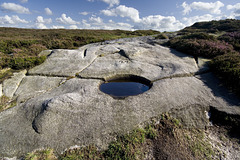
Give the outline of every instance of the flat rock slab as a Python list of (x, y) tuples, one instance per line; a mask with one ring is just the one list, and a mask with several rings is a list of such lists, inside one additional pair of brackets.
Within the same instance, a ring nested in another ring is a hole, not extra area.
[(95, 53), (96, 51), (99, 47), (96, 46), (95, 48), (90, 48), (88, 49), (82, 48), (78, 50), (53, 50), (46, 60), (43, 64), (36, 67), (35, 67), (28, 72), (29, 75), (36, 75), (55, 76), (66, 76), (64, 77), (72, 76), (76, 76), (74, 75), (84, 69), (95, 60), (97, 56)]
[(93, 44), (87, 45), (82, 47), (77, 50), (53, 50), (46, 60), (43, 64), (32, 69), (27, 73), (30, 75), (59, 76), (75, 76), (77, 73), (80, 77), (89, 78), (105, 78), (113, 76), (117, 74), (133, 74), (147, 78), (152, 81), (156, 80), (160, 78), (171, 76), (179, 74), (185, 74), (194, 73), (198, 71), (198, 67), (194, 59), (179, 52), (163, 47), (159, 45), (153, 45), (146, 43), (140, 39), (126, 39), (125, 41), (121, 40), (100, 44)]
[[(89, 78), (101, 78), (105, 79), (109, 77), (113, 77), (119, 74), (133, 74), (144, 77), (152, 81), (162, 78), (182, 74), (188, 74), (197, 72), (198, 68), (194, 59), (194, 58), (189, 57), (180, 53), (158, 45), (154, 46), (147, 44), (143, 45), (144, 44), (140, 41), (135, 42), (131, 42), (119, 44), (112, 44), (112, 47), (117, 48), (121, 51), (117, 52), (107, 52), (100, 57), (95, 60), (90, 66), (78, 74), (80, 77)], [(101, 49), (103, 49), (109, 46), (105, 46)]]
[(23, 78), (24, 78), (27, 71), (25, 70), (17, 73), (14, 73), (13, 77), (11, 77), (11, 78), (4, 81), (3, 84), (3, 95), (8, 96), (6, 97), (12, 98), (15, 92), (19, 86)]
[(20, 86), (18, 88), (14, 94), (14, 97), (18, 97), (17, 98), (18, 103), (23, 102), (38, 95), (43, 94), (50, 90), (57, 87), (63, 83), (65, 82), (66, 78), (62, 77), (53, 77), (35, 76), (27, 76), (23, 78), (23, 79)]
[[(211, 73), (201, 75), (198, 70), (202, 67), (199, 67), (193, 58), (183, 54), (154, 43), (154, 39), (149, 37), (137, 38), (123, 39), (88, 45), (82, 47), (77, 50), (54, 50), (43, 64), (30, 70), (17, 89), (13, 98), (17, 99), (17, 106), (0, 113), (0, 156), (12, 157), (15, 156), (21, 156), (36, 149), (47, 148), (52, 148), (59, 153), (72, 146), (78, 145), (78, 146), (94, 144), (103, 149), (119, 134), (124, 134), (132, 130), (141, 124), (163, 113), (167, 112), (175, 117), (179, 118), (186, 127), (203, 128), (209, 124), (206, 114), (211, 106), (228, 113), (240, 114), (239, 99), (231, 97), (226, 91), (218, 88), (216, 82)], [(150, 80), (153, 84), (151, 89), (139, 95), (126, 97), (125, 99), (115, 99), (99, 90), (99, 87), (104, 81), (120, 75), (130, 75), (134, 75), (141, 76)], [(195, 72), (199, 74), (198, 76), (194, 76)]]

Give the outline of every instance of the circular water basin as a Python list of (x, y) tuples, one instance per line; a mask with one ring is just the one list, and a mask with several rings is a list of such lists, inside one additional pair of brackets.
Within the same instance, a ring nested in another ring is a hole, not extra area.
[(120, 98), (118, 99), (124, 98), (129, 96), (133, 96), (141, 94), (147, 91), (151, 88), (152, 84), (150, 81), (142, 77), (134, 76), (129, 76), (127, 77), (123, 77), (116, 79), (110, 80), (100, 85), (100, 90), (105, 93), (113, 97), (114, 98)]

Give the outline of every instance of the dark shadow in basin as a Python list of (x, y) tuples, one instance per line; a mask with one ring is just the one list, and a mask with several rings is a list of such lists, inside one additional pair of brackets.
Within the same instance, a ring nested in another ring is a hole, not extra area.
[(113, 78), (109, 80), (108, 80), (100, 85), (100, 90), (105, 93), (111, 96), (116, 99), (123, 99), (129, 96), (133, 96), (141, 94), (147, 91), (152, 87), (152, 82), (147, 79), (139, 76), (131, 75), (123, 75), (121, 76), (117, 76), (117, 78)]

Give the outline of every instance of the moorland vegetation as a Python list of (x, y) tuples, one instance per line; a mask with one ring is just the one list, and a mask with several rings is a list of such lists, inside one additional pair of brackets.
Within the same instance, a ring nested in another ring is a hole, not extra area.
[(168, 44), (170, 47), (182, 52), (192, 55), (196, 58), (199, 57), (211, 58), (210, 66), (211, 70), (221, 79), (223, 83), (227, 85), (231, 90), (240, 95), (240, 20), (227, 19), (229, 20), (224, 20), (207, 22), (195, 23), (195, 24), (180, 31), (179, 31), (177, 36), (169, 40)]

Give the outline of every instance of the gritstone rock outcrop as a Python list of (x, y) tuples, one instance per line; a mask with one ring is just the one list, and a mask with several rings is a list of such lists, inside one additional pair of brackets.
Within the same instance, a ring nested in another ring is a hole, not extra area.
[[(186, 127), (196, 127), (203, 128), (208, 125), (208, 120), (206, 114), (208, 113), (210, 106), (227, 113), (232, 114), (240, 114), (239, 100), (235, 97), (231, 95), (223, 88), (219, 88), (217, 80), (210, 72), (206, 73), (207, 69), (202, 60), (199, 66), (193, 57), (184, 54), (157, 44), (152, 37), (137, 38), (123, 39), (93, 44), (86, 45), (76, 50), (58, 50), (48, 51), (43, 54), (48, 55), (47, 60), (42, 64), (28, 71), (26, 75), (22, 76), (22, 72), (17, 82), (9, 87), (11, 79), (3, 82), (2, 86), (4, 94), (17, 101), (17, 106), (0, 113), (0, 156), (4, 157), (21, 156), (36, 149), (45, 148), (53, 148), (59, 153), (72, 146), (77, 145), (85, 145), (94, 144), (101, 148), (105, 148), (109, 142), (113, 140), (114, 136), (118, 134), (124, 134), (153, 117), (158, 116), (163, 113), (168, 112), (173, 116), (179, 118)], [(99, 90), (99, 85), (106, 80), (123, 75), (134, 75), (143, 77), (149, 80), (153, 83), (152, 88), (146, 92), (137, 96), (131, 96), (124, 99), (115, 99)], [(11, 93), (8, 89), (12, 89)]]

